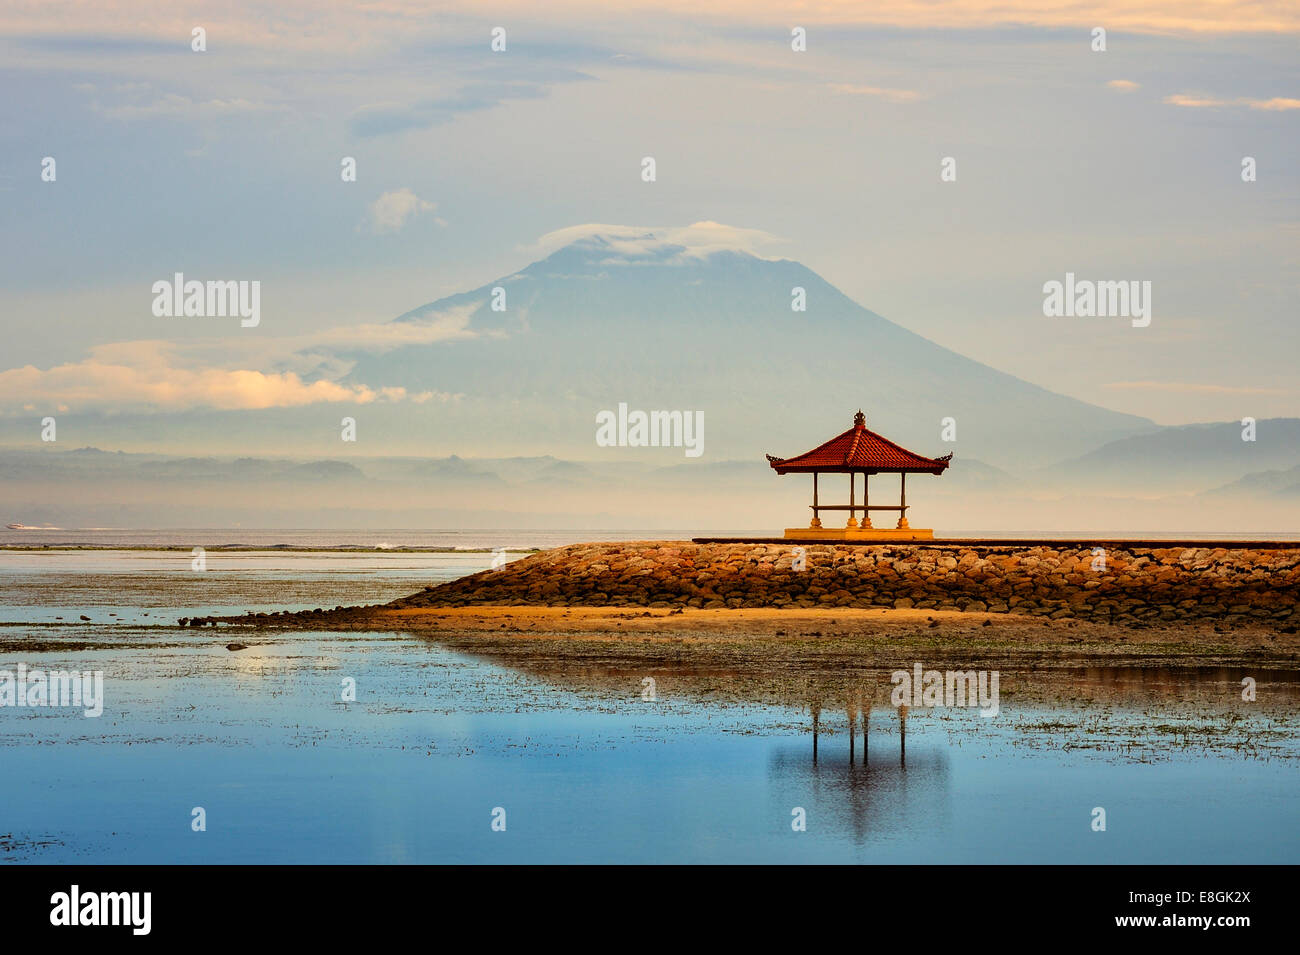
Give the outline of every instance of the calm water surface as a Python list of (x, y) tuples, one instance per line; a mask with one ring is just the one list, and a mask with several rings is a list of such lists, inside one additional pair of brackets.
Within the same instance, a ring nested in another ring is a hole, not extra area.
[[(210, 558), (207, 573), (190, 572), (188, 554), (137, 552), (57, 554), (0, 553), (0, 668), (104, 670), (105, 715), (89, 720), (77, 710), (0, 708), (0, 753), (6, 780), (0, 811), (0, 860), (47, 862), (911, 862), (1295, 862), (1300, 822), (1295, 673), (1261, 680), (1261, 704), (1233, 707), (1240, 673), (1218, 670), (1161, 671), (1160, 688), (1082, 705), (1004, 703), (993, 720), (968, 711), (914, 712), (907, 717), (905, 747), (897, 711), (880, 705), (871, 714), (864, 766), (860, 725), (851, 764), (843, 714), (824, 711), (815, 764), (807, 706), (705, 701), (671, 673), (659, 675), (655, 701), (642, 700), (639, 674), (622, 686), (545, 679), (403, 634), (298, 634), (257, 637), (177, 629), (172, 618), (195, 613), (281, 609), (385, 599), (486, 566), (492, 555), (281, 554)], [(206, 809), (207, 831), (191, 831), (192, 808)], [(356, 680), (356, 703), (340, 701), (343, 678)], [(1094, 806), (1107, 809), (1106, 832), (1090, 828)], [(505, 810), (506, 832), (490, 828), (496, 808)], [(806, 832), (790, 827), (796, 807), (806, 813)], [(1179, 726), (1211, 727), (1214, 734), (1179, 735)], [(224, 647), (231, 638), (255, 644), (234, 654)]]

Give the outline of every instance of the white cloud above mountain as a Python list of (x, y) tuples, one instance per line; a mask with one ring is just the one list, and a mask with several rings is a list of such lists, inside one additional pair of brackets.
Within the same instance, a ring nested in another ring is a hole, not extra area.
[(547, 255), (563, 247), (586, 240), (599, 239), (608, 247), (609, 264), (632, 264), (645, 259), (703, 259), (714, 253), (726, 251), (743, 251), (761, 258), (771, 258), (763, 254), (763, 250), (785, 241), (765, 231), (727, 225), (712, 221), (700, 221), (687, 226), (657, 227), (618, 225), (592, 223), (567, 227), (547, 233), (525, 251), (534, 254)]

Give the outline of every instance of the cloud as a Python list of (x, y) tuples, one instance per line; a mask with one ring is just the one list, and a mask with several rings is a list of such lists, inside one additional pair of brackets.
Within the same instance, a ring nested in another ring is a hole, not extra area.
[(346, 402), (366, 404), (377, 400), (398, 401), (408, 397), (405, 389), (345, 385), (325, 380), (306, 382), (293, 372), (269, 373), (248, 369), (194, 368), (177, 367), (169, 363), (165, 346), (143, 352), (139, 343), (132, 343), (129, 352), (117, 346), (96, 347), (87, 359), (42, 370), (30, 365), (0, 372), (0, 407), (21, 407), (34, 403), (49, 405), (58, 403), (76, 411), (106, 411), (149, 408), (176, 412), (202, 406), (225, 411), (293, 407), (321, 402)]
[(1131, 80), (1117, 79), (1108, 81), (1107, 87), (1123, 92), (1131, 92), (1137, 90), (1141, 85)]
[(1256, 395), (1284, 395), (1289, 393), (1286, 389), (1254, 387), (1250, 386), (1228, 386), (1199, 383), (1165, 382), (1153, 381), (1108, 382), (1102, 387), (1124, 390), (1153, 391), (1195, 394)]
[[(438, 205), (419, 198), (409, 187), (384, 193), (368, 206), (367, 217), (368, 228), (374, 233), (380, 234), (400, 231), (411, 217), (425, 213), (434, 213)], [(446, 225), (445, 221), (435, 216), (435, 222), (439, 225)]]
[[(475, 337), (466, 327), (477, 302), (436, 313), (427, 321), (348, 325), (305, 335), (275, 337), (245, 336), (233, 343), (229, 338), (178, 342), (147, 340), (105, 344), (91, 349), (87, 358), (43, 369), (30, 365), (0, 372), (0, 410), (62, 406), (58, 410), (101, 411), (147, 410), (172, 412), (201, 407), (222, 410), (249, 410), (292, 407), (322, 402), (352, 403), (454, 401), (460, 396), (438, 391), (409, 392), (406, 388), (344, 384), (337, 381), (355, 364), (338, 353), (381, 352), (407, 345), (426, 344)], [(269, 371), (237, 366), (257, 362)]]
[(910, 102), (926, 98), (928, 94), (912, 90), (886, 88), (840, 83), (829, 83), (828, 88), (837, 93), (877, 97), (893, 102)]
[[(826, 0), (793, 6), (785, 0), (627, 0), (619, 10), (640, 10), (662, 15), (756, 21), (784, 25), (791, 23), (832, 25), (851, 24), (884, 25), (915, 29), (941, 28), (986, 29), (1004, 26), (1075, 27), (1089, 28), (1101, 25), (1112, 31), (1202, 33), (1300, 32), (1300, 10), (1292, 4), (1246, 0), (1106, 0), (1081, 5), (1075, 0), (949, 0), (940, 4), (930, 0), (875, 0), (871, 4), (855, 0)], [(558, 0), (553, 6), (576, 14), (603, 9), (606, 0)], [(531, 9), (531, 0), (499, 0), (496, 9)]]
[[(410, 105), (378, 104), (364, 107), (356, 111), (348, 121), (349, 132), (358, 137), (370, 137), (441, 125), (451, 121), (461, 114), (491, 109), (511, 100), (541, 99), (547, 95), (548, 87), (541, 82), (482, 82), (467, 85), (450, 95), (421, 101)], [(547, 83), (592, 79), (586, 74), (571, 70), (546, 69), (539, 72), (534, 68), (532, 72)]]
[[(666, 17), (718, 22), (770, 24), (788, 29), (793, 15), (801, 25), (882, 25), (916, 29), (937, 28), (988, 29), (1011, 25), (1082, 28), (1104, 25), (1108, 30), (1165, 33), (1300, 33), (1300, 7), (1292, 3), (1243, 0), (1101, 0), (1083, 5), (1074, 0), (874, 0), (826, 0), (793, 6), (786, 0), (627, 0), (617, 8), (625, 19), (641, 13), (657, 25)], [(217, 45), (352, 50), (403, 37), (431, 23), (426, 0), (383, 0), (379, 3), (324, 5), (315, 0), (229, 0), (218, 7), (203, 10), (202, 22), (208, 28), (210, 49)], [(193, 5), (166, 0), (21, 0), (0, 7), (0, 34), (27, 37), (30, 41), (59, 39), (58, 30), (83, 43), (145, 43), (187, 51), (189, 32), (197, 21)], [(545, 6), (551, 22), (578, 25), (609, 16), (608, 0), (555, 0)], [(470, 28), (486, 49), (487, 36), (479, 0), (448, 0), (439, 6), (439, 21), (474, 23)], [(517, 21), (538, 15), (536, 0), (500, 0), (492, 6), (503, 17)]]
[(147, 103), (132, 104), (103, 108), (97, 107), (103, 115), (116, 119), (136, 119), (154, 117), (168, 117), (207, 118), (259, 112), (281, 111), (281, 107), (240, 98), (199, 101), (177, 94), (167, 94)]
[(473, 302), (421, 316), (421, 321), (396, 321), (342, 326), (307, 335), (284, 337), (281, 342), (296, 351), (309, 351), (323, 348), (354, 351), (381, 352), (404, 346), (433, 344), (440, 342), (473, 338), (477, 334), (468, 329), (469, 320), (482, 303)]
[(1276, 97), (1268, 100), (1249, 99), (1242, 101), (1252, 109), (1278, 111), (1300, 109), (1300, 99)]
[(559, 229), (542, 236), (533, 246), (524, 251), (545, 255), (570, 244), (583, 241), (598, 242), (609, 250), (611, 261), (617, 260), (623, 264), (650, 259), (658, 261), (679, 261), (685, 258), (701, 259), (720, 251), (742, 251), (761, 257), (759, 250), (783, 240), (760, 230), (730, 226), (712, 221), (701, 221), (682, 227), (648, 227), (601, 224), (583, 224)]
[(1172, 94), (1164, 98), (1163, 102), (1172, 105), (1191, 108), (1207, 108), (1227, 105), (1226, 101), (1211, 97), (1191, 94)]
[(165, 346), (172, 362), (183, 367), (259, 367), (276, 372), (294, 372), (304, 376), (341, 379), (353, 369), (358, 353), (380, 354), (405, 346), (428, 345), (476, 338), (480, 334), (468, 328), (473, 313), (482, 306), (479, 301), (421, 313), (418, 319), (338, 326), (301, 334), (276, 336), (257, 334), (162, 342), (122, 342), (123, 348)]
[(229, 96), (222, 98), (198, 99), (175, 92), (161, 92), (150, 82), (126, 81), (102, 85), (86, 82), (73, 84), (72, 88), (87, 96), (89, 108), (110, 119), (127, 121), (157, 118), (177, 118), (206, 123), (219, 118), (252, 114), (284, 113), (288, 107), (242, 96)]
[(1253, 110), (1276, 111), (1285, 111), (1300, 108), (1300, 99), (1277, 97), (1265, 100), (1255, 98), (1241, 97), (1231, 100), (1227, 100), (1207, 95), (1182, 93), (1166, 96), (1163, 101), (1168, 104), (1192, 108), (1209, 108), (1231, 106), (1243, 106)]

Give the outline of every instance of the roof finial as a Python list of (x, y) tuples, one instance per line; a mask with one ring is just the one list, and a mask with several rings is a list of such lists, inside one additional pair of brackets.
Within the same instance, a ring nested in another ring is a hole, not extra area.
[(854, 425), (857, 429), (865, 426), (865, 415), (860, 408), (854, 417)]

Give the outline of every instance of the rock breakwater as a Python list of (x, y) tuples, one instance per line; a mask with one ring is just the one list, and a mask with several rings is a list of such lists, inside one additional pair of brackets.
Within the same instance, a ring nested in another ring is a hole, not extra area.
[(393, 608), (456, 606), (606, 606), (724, 608), (892, 607), (1038, 615), (1115, 622), (1201, 620), (1272, 623), (1289, 632), (1300, 620), (1300, 546), (1276, 548), (1137, 546), (1101, 550), (1070, 545), (965, 546), (958, 544), (805, 545), (645, 541), (572, 545), (530, 556), (498, 568), (436, 586), (387, 605)]

